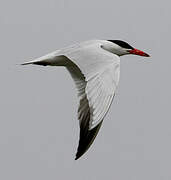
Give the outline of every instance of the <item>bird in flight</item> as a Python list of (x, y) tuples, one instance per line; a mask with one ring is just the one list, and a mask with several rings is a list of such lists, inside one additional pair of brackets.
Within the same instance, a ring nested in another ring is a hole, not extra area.
[(79, 144), (78, 147), (75, 160), (81, 157), (89, 148), (93, 142), (111, 105), (118, 85), (120, 73), (120, 56), (131, 54), (136, 55), (142, 56), (149, 57), (149, 55), (139, 50), (134, 48), (126, 42), (119, 40), (90, 40), (84, 42), (78, 43), (70, 46), (53, 52), (29, 62), (24, 63), (21, 65), (26, 65), (30, 64), (48, 66), (65, 66), (71, 75), (75, 83), (78, 93), (79, 102), (78, 113), (78, 117), (80, 128)]

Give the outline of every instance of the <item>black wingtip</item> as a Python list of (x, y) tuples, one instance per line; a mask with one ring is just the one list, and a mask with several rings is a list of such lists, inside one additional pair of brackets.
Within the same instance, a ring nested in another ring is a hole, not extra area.
[(75, 159), (76, 160), (80, 158), (76, 156)]
[(103, 121), (103, 119), (98, 125), (91, 130), (87, 130), (86, 132), (82, 133), (82, 129), (80, 129), (80, 137), (79, 144), (76, 155), (75, 160), (78, 160), (89, 148), (95, 139), (95, 137), (96, 137), (98, 133), (100, 128)]
[(83, 152), (77, 151), (76, 155), (75, 160), (77, 160), (87, 151)]

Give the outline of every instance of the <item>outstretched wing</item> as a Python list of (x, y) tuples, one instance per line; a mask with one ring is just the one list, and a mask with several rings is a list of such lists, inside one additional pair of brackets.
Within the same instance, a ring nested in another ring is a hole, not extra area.
[(75, 82), (78, 91), (79, 103), (78, 114), (78, 118), (80, 122), (80, 135), (79, 144), (76, 156), (76, 160), (83, 155), (88, 149), (93, 142), (101, 126), (103, 120), (110, 107), (118, 84), (119, 78), (119, 58), (111, 53), (107, 52), (96, 45), (95, 47), (88, 47), (80, 49), (73, 53), (65, 55), (75, 64), (72, 66), (68, 66), (67, 68)]
[(75, 82), (78, 91), (79, 103), (78, 113), (78, 117), (80, 124), (80, 137), (79, 144), (76, 156), (76, 160), (83, 155), (88, 149), (93, 142), (101, 126), (103, 120), (110, 107), (119, 81), (120, 65), (120, 58), (116, 55), (102, 48), (104, 41), (94, 40), (96, 41), (89, 41), (56, 51), (47, 55), (32, 61), (24, 63), (23, 65), (30, 64), (44, 65), (59, 66), (66, 66), (71, 75)]
[(73, 78), (76, 85), (78, 91), (79, 103), (78, 113), (78, 117), (80, 124), (80, 133), (79, 144), (75, 160), (79, 158), (82, 154), (83, 155), (93, 142), (97, 134), (102, 123), (102, 121), (94, 128), (90, 130), (89, 131), (90, 116), (91, 118), (90, 112), (90, 108), (86, 93), (85, 91), (87, 83), (85, 80), (84, 76), (83, 76), (78, 67), (74, 66), (74, 67), (67, 68), (71, 74), (71, 75)]

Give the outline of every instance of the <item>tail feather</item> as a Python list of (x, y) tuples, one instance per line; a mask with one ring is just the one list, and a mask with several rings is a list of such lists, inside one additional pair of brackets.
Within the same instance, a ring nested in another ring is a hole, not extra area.
[(23, 65), (28, 65), (32, 64), (39, 65), (43, 65), (44, 66), (49, 65), (49, 63), (41, 61), (29, 61), (31, 62), (27, 62), (20, 64)]
[(23, 65), (35, 64), (38, 65), (50, 65), (56, 61), (56, 57), (57, 57), (55, 54), (55, 52), (51, 52), (53, 53), (50, 53), (41, 57), (37, 58), (34, 60), (20, 64)]
[(46, 65), (55, 66), (66, 66), (70, 64), (72, 64), (72, 63), (67, 57), (63, 55), (59, 55), (57, 56), (53, 53), (51, 53), (36, 59), (28, 62), (23, 63), (20, 65), (31, 65), (29, 64), (39, 65), (48, 66)]
[(27, 62), (20, 64), (23, 65), (35, 64), (35, 62), (29, 61), (31, 62)]

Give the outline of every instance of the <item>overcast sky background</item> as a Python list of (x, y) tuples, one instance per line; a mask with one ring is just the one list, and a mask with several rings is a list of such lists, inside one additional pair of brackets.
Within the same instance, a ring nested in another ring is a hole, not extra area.
[[(169, 0), (156, 1), (152, 0), (136, 1), (138, 0), (120, 1), (112, 0), (108, 1), (90, 0), (83, 1), (79, 0), (14, 0), (0, 0), (0, 50), (1, 54), (0, 77), (0, 180), (54, 180), (58, 179), (89, 180), (102, 180), (106, 179), (127, 180), (171, 180), (171, 174), (171, 60), (170, 56), (171, 48), (170, 44), (171, 38), (171, 15), (170, 8), (171, 4)], [(121, 57), (121, 77), (118, 91), (110, 110), (94, 143), (87, 153), (78, 161), (74, 160), (79, 138), (79, 124), (77, 120), (77, 97), (74, 84), (68, 72), (62, 67), (21, 66), (16, 65), (74, 43), (94, 38), (101, 39), (121, 39), (127, 41), (133, 46), (150, 54), (151, 58), (132, 56)]]

